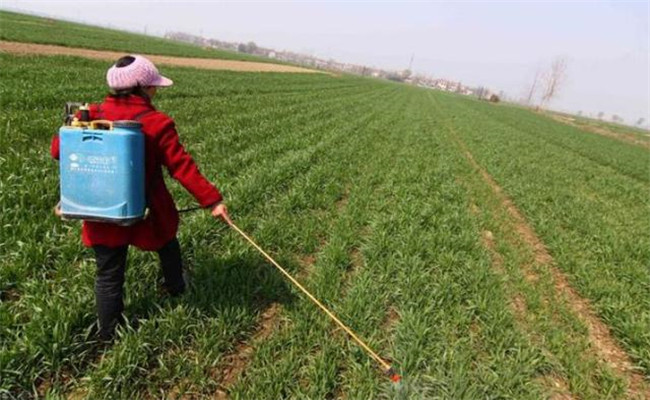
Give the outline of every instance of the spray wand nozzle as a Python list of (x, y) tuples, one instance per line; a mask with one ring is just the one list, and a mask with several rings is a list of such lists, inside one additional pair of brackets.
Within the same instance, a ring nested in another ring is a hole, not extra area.
[(385, 373), (393, 383), (397, 384), (400, 383), (401, 379), (401, 376), (397, 373), (396, 372), (392, 366), (385, 371)]

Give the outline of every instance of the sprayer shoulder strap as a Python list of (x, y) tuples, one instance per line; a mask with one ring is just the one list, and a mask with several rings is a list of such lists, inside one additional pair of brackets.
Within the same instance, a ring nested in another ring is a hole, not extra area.
[[(148, 180), (145, 190), (145, 200), (147, 207), (151, 207), (150, 199), (150, 195), (153, 193), (154, 187), (158, 182), (157, 177), (153, 177)], [(132, 119), (141, 123), (141, 119), (145, 116), (156, 111), (149, 109), (150, 110), (145, 110), (135, 115)], [(155, 175), (159, 175), (159, 170), (158, 168)]]
[(94, 119), (105, 119), (104, 116), (104, 111), (102, 108), (102, 104), (100, 103), (101, 104), (96, 104), (96, 107), (95, 112), (97, 117)]
[(137, 114), (133, 117), (133, 120), (140, 122), (143, 117), (151, 113), (156, 112), (156, 110), (145, 110)]
[[(143, 117), (147, 115), (156, 111), (156, 110), (147, 109), (135, 115), (132, 119), (133, 120), (140, 122)], [(97, 118), (95, 119), (105, 119), (104, 115), (104, 111), (102, 107), (102, 104), (98, 104), (96, 110)]]

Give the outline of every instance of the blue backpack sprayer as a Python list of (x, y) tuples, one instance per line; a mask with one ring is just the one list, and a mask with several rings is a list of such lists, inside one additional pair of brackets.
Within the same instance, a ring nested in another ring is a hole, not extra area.
[[(146, 217), (145, 156), (144, 135), (141, 130), (141, 123), (137, 121), (125, 121), (89, 120), (89, 111), (87, 105), (76, 103), (66, 103), (65, 116), (65, 125), (59, 129), (60, 145), (60, 206), (62, 216), (67, 219), (80, 219), (127, 225), (133, 224)], [(401, 379), (392, 366), (375, 352), (346, 325), (227, 217), (226, 223), (245, 239), (283, 274), (286, 278), (348, 334), (368, 355), (378, 362), (394, 384), (399, 384)], [(180, 212), (195, 210), (200, 207), (193, 207)]]
[[(68, 123), (59, 129), (60, 147), (60, 205), (62, 216), (68, 219), (80, 219), (130, 225), (144, 218), (146, 209), (145, 190), (145, 144), (140, 122), (136, 121), (111, 121), (101, 120), (89, 121), (87, 106), (69, 102), (66, 106), (66, 119)], [(74, 116), (75, 107), (81, 115), (80, 119)]]

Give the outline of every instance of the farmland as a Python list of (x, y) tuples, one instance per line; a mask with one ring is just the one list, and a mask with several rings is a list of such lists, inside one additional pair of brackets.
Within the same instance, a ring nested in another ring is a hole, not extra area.
[(48, 44), (104, 50), (125, 51), (144, 54), (160, 54), (164, 55), (203, 58), (211, 58), (267, 62), (271, 60), (244, 54), (212, 49), (206, 49), (188, 44), (175, 41), (111, 29), (99, 28), (95, 26), (91, 26), (93, 21), (89, 21), (88, 25), (28, 15), (0, 10), (0, 39), (7, 41)]
[[(175, 80), (175, 86), (160, 92), (154, 103), (176, 120), (181, 138), (204, 172), (224, 193), (234, 220), (398, 369), (405, 379), (400, 390), (392, 386), (365, 354), (233, 232), (201, 211), (183, 215), (179, 237), (193, 280), (191, 292), (179, 298), (162, 298), (155, 284), (159, 272), (155, 255), (131, 250), (127, 274), (126, 311), (140, 326), (123, 328), (113, 346), (100, 346), (92, 338), (94, 259), (80, 244), (78, 223), (57, 221), (50, 210), (58, 200), (56, 163), (49, 159), (48, 142), (59, 125), (64, 101), (101, 101), (106, 63), (71, 57), (13, 56), (0, 53), (0, 153), (0, 201), (2, 224), (0, 271), (0, 397), (101, 398), (231, 398), (235, 399), (514, 398), (644, 398), (648, 393), (650, 369), (650, 215), (650, 152), (643, 146), (586, 132), (523, 109), (485, 103), (424, 89), (354, 77), (317, 74), (242, 73), (165, 67), (162, 72)], [(168, 180), (179, 208), (193, 205), (193, 199), (174, 180)]]

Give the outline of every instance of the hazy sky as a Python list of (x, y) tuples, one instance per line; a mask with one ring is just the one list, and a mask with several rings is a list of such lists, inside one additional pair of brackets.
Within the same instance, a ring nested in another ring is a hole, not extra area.
[(413, 71), (459, 81), (469, 85), (484, 85), (513, 97), (523, 97), (537, 69), (546, 70), (555, 56), (567, 56), (569, 76), (551, 107), (574, 112), (620, 114), (628, 123), (648, 116), (650, 107), (649, 24), (650, 2), (558, 1), (534, 2), (515, 1), (505, 2), (291, 2), (226, 2), (204, 1), (197, 2), (65, 1), (1, 1), (2, 8), (42, 13), (57, 17), (122, 28), (159, 35), (174, 30), (230, 41), (254, 41), (260, 46), (309, 53), (320, 57), (392, 69), (405, 69), (414, 53)]

